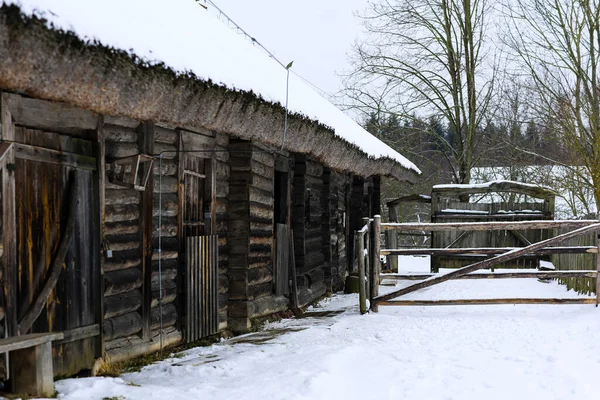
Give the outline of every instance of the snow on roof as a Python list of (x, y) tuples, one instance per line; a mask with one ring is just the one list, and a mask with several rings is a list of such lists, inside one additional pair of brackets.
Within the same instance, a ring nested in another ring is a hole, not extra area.
[[(17, 4), (25, 14), (36, 14), (45, 18), (56, 28), (73, 31), (81, 37), (98, 40), (105, 45), (128, 51), (147, 61), (164, 64), (178, 72), (192, 72), (200, 78), (222, 84), (228, 87), (257, 93), (266, 100), (285, 104), (286, 92), (286, 70), (276, 62), (213, 16), (193, 0), (172, 0), (168, 2), (161, 0), (107, 0), (101, 1), (79, 0), (3, 0), (7, 3)], [(332, 128), (337, 136), (357, 146), (367, 154), (375, 158), (390, 158), (406, 168), (420, 173), (419, 169), (406, 158), (373, 136), (332, 104), (319, 95), (294, 74), (290, 74), (289, 91), (289, 111), (303, 114)]]

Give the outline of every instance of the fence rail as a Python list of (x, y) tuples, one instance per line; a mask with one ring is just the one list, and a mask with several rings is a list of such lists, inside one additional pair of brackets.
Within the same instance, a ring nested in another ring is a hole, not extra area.
[[(600, 304), (600, 257), (596, 256), (596, 270), (474, 273), (476, 271), (489, 268), (524, 256), (531, 257), (548, 254), (598, 254), (600, 246), (553, 246), (587, 233), (600, 231), (600, 220), (553, 221), (543, 220), (536, 221), (502, 222), (406, 223), (382, 223), (378, 215), (371, 220), (365, 217), (363, 228), (356, 232), (359, 257), (359, 287), (363, 287), (363, 293), (360, 297), (361, 314), (366, 312), (366, 298), (369, 297), (371, 311), (377, 311), (379, 305), (442, 305), (477, 304)], [(406, 294), (454, 279), (492, 279), (525, 278), (550, 279), (555, 278), (576, 278), (596, 278), (596, 298), (556, 299), (517, 298), (489, 299), (435, 300), (424, 301), (392, 300)], [(381, 231), (391, 230), (408, 231), (432, 231), (509, 230), (554, 229), (552, 228), (567, 228), (576, 229), (545, 240), (522, 247), (480, 248), (380, 249), (379, 235)], [(379, 256), (384, 255), (448, 255), (494, 256), (444, 274), (421, 274), (415, 275), (379, 274)], [(378, 296), (378, 287), (380, 279), (402, 279), (420, 281), (409, 286), (384, 295)], [(369, 284), (369, 293), (364, 289), (366, 280)], [(369, 271), (369, 258), (372, 266)]]

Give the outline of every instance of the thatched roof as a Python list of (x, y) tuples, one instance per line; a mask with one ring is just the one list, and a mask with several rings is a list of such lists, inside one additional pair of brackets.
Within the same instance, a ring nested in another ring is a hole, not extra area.
[[(104, 115), (123, 116), (191, 129), (208, 129), (226, 133), (247, 140), (254, 140), (276, 147), (281, 145), (285, 110), (280, 104), (267, 101), (250, 91), (235, 90), (188, 74), (177, 73), (163, 65), (150, 65), (124, 51), (107, 47), (97, 42), (84, 41), (75, 34), (50, 27), (46, 21), (35, 16), (24, 15), (17, 6), (4, 4), (0, 9), (0, 89), (22, 93), (41, 99), (63, 102)], [(290, 114), (285, 150), (310, 155), (335, 170), (365, 176), (376, 175), (389, 176), (401, 180), (414, 180), (418, 172), (389, 157), (373, 158), (355, 145), (335, 135), (333, 129), (299, 114)], [(364, 140), (378, 140), (371, 136)]]

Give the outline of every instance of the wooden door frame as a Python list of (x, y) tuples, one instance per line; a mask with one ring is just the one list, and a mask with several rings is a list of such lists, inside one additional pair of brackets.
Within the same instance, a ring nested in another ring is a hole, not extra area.
[[(102, 356), (102, 312), (103, 294), (102, 289), (103, 283), (100, 252), (100, 243), (102, 232), (103, 195), (100, 191), (103, 179), (103, 160), (79, 154), (49, 149), (15, 142), (15, 122), (9, 107), (8, 95), (13, 97), (17, 95), (0, 92), (0, 113), (1, 119), (0, 146), (10, 143), (10, 147), (0, 161), (0, 172), (2, 176), (3, 225), (4, 233), (3, 240), (5, 260), (4, 267), (4, 290), (6, 301), (6, 313), (7, 329), (10, 336), (18, 335), (17, 304), (17, 252), (16, 197), (14, 168), (17, 159), (29, 160), (60, 165), (92, 171), (92, 218), (98, 229), (93, 229), (91, 238), (92, 242), (90, 247), (92, 263), (91, 274), (92, 298), (97, 304), (93, 312), (94, 325), (73, 329), (65, 333), (64, 343), (71, 341), (97, 336), (98, 340), (96, 344), (96, 357)], [(84, 138), (98, 146), (93, 157), (97, 157), (103, 150), (103, 143), (101, 137), (101, 121), (98, 121), (98, 140), (95, 141), (88, 137)], [(48, 128), (40, 128), (41, 131), (54, 133), (58, 135), (66, 135)], [(49, 106), (55, 104), (48, 102)]]

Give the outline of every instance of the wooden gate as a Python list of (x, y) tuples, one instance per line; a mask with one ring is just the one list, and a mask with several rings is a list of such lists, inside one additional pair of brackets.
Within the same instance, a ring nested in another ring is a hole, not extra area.
[(186, 238), (187, 313), (186, 322), (186, 342), (192, 342), (218, 332), (218, 236), (213, 234), (208, 236), (195, 236)]
[[(396, 229), (397, 230), (440, 231), (449, 230), (462, 231), (517, 230), (571, 228), (579, 228), (567, 233), (519, 248), (480, 248), (380, 249), (375, 245), (368, 249), (377, 258), (381, 255), (424, 255), (473, 254), (484, 255), (493, 257), (444, 274), (431, 274), (411, 275), (385, 274), (385, 278), (404, 280), (421, 280), (423, 281), (378, 297), (375, 293), (371, 298), (371, 307), (375, 312), (379, 305), (447, 305), (472, 304), (600, 304), (600, 259), (598, 255), (600, 246), (577, 246), (559, 247), (555, 245), (590, 232), (598, 232), (600, 228), (600, 221), (594, 220), (556, 221), (528, 221), (483, 223), (477, 222), (424, 224), (410, 223), (380, 223), (380, 218), (375, 217), (373, 231)], [(491, 279), (514, 278), (543, 278), (590, 277), (596, 278), (596, 298), (574, 298), (558, 299), (536, 298), (472, 299), (448, 300), (392, 300), (400, 296), (454, 279)], [(487, 269), (527, 255), (559, 254), (562, 253), (596, 254), (596, 270), (574, 271), (552, 271), (484, 273), (471, 273), (483, 269)], [(368, 276), (376, 286), (379, 281), (380, 275)]]
[[(99, 353), (99, 329), (100, 275), (98, 258), (99, 250), (97, 197), (94, 190), (97, 177), (96, 172), (95, 143), (54, 133), (33, 130), (14, 126), (15, 142), (14, 146), (15, 212), (16, 227), (13, 239), (16, 246), (16, 256), (13, 265), (9, 265), (7, 270), (10, 281), (5, 282), (7, 292), (15, 296), (17, 306), (9, 311), (16, 324), (12, 329), (11, 336), (28, 333), (65, 332), (65, 339), (54, 343), (54, 370), (56, 375), (72, 375), (83, 369), (90, 369)], [(9, 193), (4, 193), (3, 204), (7, 204)]]

